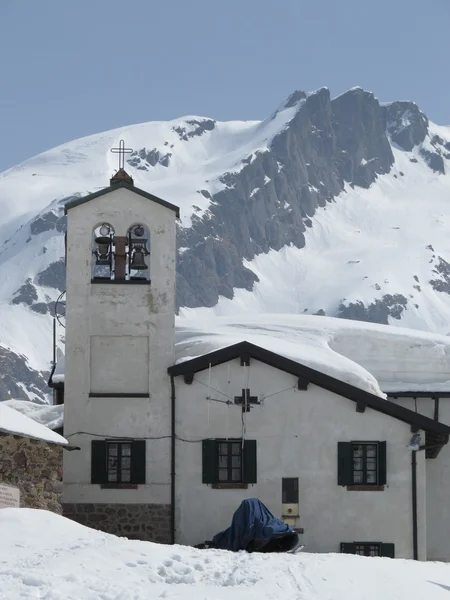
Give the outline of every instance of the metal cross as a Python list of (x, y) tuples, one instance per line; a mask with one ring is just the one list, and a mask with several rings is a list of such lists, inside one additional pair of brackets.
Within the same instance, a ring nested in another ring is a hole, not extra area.
[(112, 148), (110, 151), (113, 153), (118, 153), (119, 155), (119, 170), (124, 169), (125, 155), (127, 153), (131, 153), (134, 151), (130, 148), (125, 148), (125, 144), (123, 140), (120, 140), (119, 144), (119, 148)]
[(260, 404), (258, 396), (250, 396), (250, 389), (242, 389), (242, 396), (234, 396), (234, 404), (242, 406), (242, 412), (250, 412), (251, 404)]

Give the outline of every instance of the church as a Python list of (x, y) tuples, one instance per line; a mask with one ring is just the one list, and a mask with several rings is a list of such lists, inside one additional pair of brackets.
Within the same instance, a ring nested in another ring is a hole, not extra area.
[(246, 341), (181, 362), (175, 356), (176, 226), (179, 208), (137, 187), (121, 165), (107, 188), (67, 202), (65, 361), (54, 365), (49, 382), (59, 403), (64, 402), (64, 437), (81, 450), (63, 454), (63, 509), (65, 516), (89, 526), (129, 538), (190, 545), (198, 545), (229, 525), (233, 512), (245, 498), (259, 497), (277, 517), (296, 528), (308, 552), (344, 552), (372, 556), (450, 561), (450, 517), (444, 501), (450, 488), (450, 409), (433, 394), (408, 391), (386, 399)]

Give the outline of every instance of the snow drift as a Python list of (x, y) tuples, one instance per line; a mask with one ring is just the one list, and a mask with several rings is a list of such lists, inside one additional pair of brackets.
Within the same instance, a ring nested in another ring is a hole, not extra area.
[(115, 537), (85, 527), (49, 512), (30, 509), (1, 509), (0, 517), (0, 600), (43, 598), (51, 600), (148, 600), (152, 597), (185, 600), (205, 598), (217, 600), (261, 600), (279, 598), (310, 600), (409, 600), (413, 597), (430, 600), (447, 600), (450, 589), (450, 572), (448, 565), (440, 563), (422, 563), (397, 559), (364, 557), (336, 554), (262, 555), (211, 550), (197, 550), (189, 547), (167, 546)]
[(184, 311), (177, 321), (176, 336), (176, 349), (177, 363), (245, 340), (286, 357), (377, 395), (384, 397), (384, 392), (404, 390), (427, 391), (450, 390), (450, 337), (407, 329), (320, 316), (263, 314), (222, 317), (212, 317), (207, 309), (197, 309), (193, 311)]

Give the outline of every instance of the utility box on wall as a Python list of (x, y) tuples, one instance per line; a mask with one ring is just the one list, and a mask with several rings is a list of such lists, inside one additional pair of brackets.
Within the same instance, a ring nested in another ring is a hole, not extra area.
[(299, 495), (298, 478), (282, 478), (282, 518), (285, 523), (294, 527), (297, 525), (297, 520), (300, 516), (299, 511)]

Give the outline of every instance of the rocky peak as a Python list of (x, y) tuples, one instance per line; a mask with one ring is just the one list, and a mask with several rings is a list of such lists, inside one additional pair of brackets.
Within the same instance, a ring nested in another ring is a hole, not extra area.
[(416, 146), (423, 142), (428, 132), (429, 123), (428, 119), (414, 102), (402, 101), (398, 101), (383, 105), (381, 110), (384, 114), (386, 122), (386, 128), (392, 142), (401, 148), (406, 151), (410, 151)]
[(332, 111), (332, 125), (336, 141), (337, 155), (337, 165), (344, 180), (354, 185), (367, 188), (372, 184), (378, 174), (388, 173), (394, 161), (392, 151), (386, 135), (386, 121), (379, 102), (372, 93), (359, 88), (354, 88), (331, 101)]
[(274, 137), (267, 152), (256, 153), (239, 172), (226, 174), (221, 178), (226, 188), (213, 196), (209, 210), (201, 217), (193, 218), (191, 229), (179, 229), (179, 246), (187, 249), (179, 256), (177, 285), (178, 305), (191, 307), (216, 305), (220, 294), (231, 299), (236, 288), (252, 289), (257, 277), (243, 265), (242, 259), (252, 260), (256, 255), (291, 244), (300, 248), (305, 244), (304, 234), (318, 206), (324, 206), (343, 190), (346, 182), (354, 186), (368, 188), (380, 174), (388, 173), (395, 161), (386, 133), (386, 117), (378, 101), (372, 93), (356, 88), (331, 101), (328, 88), (322, 88), (310, 95), (298, 90), (290, 95), (277, 112), (299, 105), (287, 126)]

